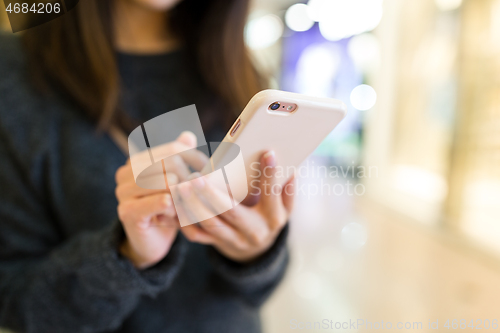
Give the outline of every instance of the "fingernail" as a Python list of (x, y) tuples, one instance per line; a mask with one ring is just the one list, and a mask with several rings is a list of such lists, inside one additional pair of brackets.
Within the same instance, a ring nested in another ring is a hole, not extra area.
[(275, 152), (271, 150), (266, 153), (265, 152), (264, 159), (267, 166), (274, 167), (276, 163), (275, 162)]
[(186, 183), (184, 183), (179, 186), (179, 190), (181, 194), (181, 196), (185, 198), (189, 198), (191, 196), (192, 192), (192, 190), (190, 185), (187, 181)]
[(205, 185), (205, 181), (201, 175), (191, 180), (191, 184), (197, 189), (202, 189)]
[(176, 185), (178, 182), (178, 178), (175, 174), (171, 173), (167, 173), (167, 181), (169, 185), (169, 186)]

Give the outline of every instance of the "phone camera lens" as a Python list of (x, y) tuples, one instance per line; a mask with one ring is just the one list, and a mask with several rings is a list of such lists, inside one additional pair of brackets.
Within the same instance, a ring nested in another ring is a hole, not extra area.
[(271, 104), (270, 107), (271, 110), (276, 110), (280, 107), (280, 103), (279, 102), (275, 102)]

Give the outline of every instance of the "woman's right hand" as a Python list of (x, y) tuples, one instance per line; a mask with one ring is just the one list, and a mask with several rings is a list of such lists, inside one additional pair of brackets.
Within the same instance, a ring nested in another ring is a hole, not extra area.
[[(145, 189), (138, 186), (135, 182), (130, 161), (129, 159), (126, 164), (118, 169), (115, 176), (117, 185), (115, 191), (119, 203), (117, 208), (119, 217), (125, 231), (126, 237), (119, 249), (120, 253), (131, 261), (136, 268), (143, 269), (153, 266), (164, 258), (168, 253), (176, 237), (179, 227), (179, 223), (172, 199), (168, 189)], [(196, 147), (196, 137), (191, 132), (184, 132), (173, 142), (165, 146), (175, 154)]]

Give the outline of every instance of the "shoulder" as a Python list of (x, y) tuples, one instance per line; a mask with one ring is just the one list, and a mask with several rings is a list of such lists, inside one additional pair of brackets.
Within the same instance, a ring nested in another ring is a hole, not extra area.
[(44, 100), (36, 91), (30, 83), (30, 79), (26, 64), (25, 54), (20, 37), (16, 35), (7, 33), (0, 33), (0, 138), (8, 145), (12, 147), (16, 147), (16, 152), (23, 153), (29, 148), (40, 149), (44, 142), (44, 137), (43, 132), (47, 131), (48, 124), (47, 119), (47, 113), (51, 110), (47, 106)]
[[(0, 33), (0, 103), (3, 106), (7, 106), (9, 96), (16, 97), (16, 91), (23, 89), (27, 82), (26, 64), (25, 57), (20, 37), (16, 35), (7, 33)], [(6, 110), (2, 106), (1, 110)]]
[(6, 32), (0, 32), (0, 82), (5, 81), (4, 76), (12, 73), (12, 69), (13, 70), (19, 69), (24, 66), (25, 58), (22, 46), (21, 39), (18, 35)]
[(7, 51), (14, 52), (15, 52), (20, 50), (21, 43), (21, 39), (19, 35), (3, 31), (0, 31), (0, 44), (2, 51), (1, 55), (0, 56), (3, 56)]
[(35, 91), (31, 86), (29, 79), (29, 74), (27, 69), (25, 53), (20, 37), (16, 35), (7, 33), (0, 33), (0, 117), (4, 118), (10, 116), (14, 113), (21, 113), (24, 105), (33, 103), (37, 97)]

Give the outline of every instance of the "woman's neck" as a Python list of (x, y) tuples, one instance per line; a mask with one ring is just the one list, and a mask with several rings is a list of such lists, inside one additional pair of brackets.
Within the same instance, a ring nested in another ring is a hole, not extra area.
[(179, 47), (179, 41), (170, 31), (168, 25), (168, 11), (163, 11), (153, 10), (134, 3), (133, 1), (119, 0), (114, 1), (114, 27), (115, 45), (118, 51), (129, 53), (144, 54), (148, 54), (163, 53), (171, 51)]

